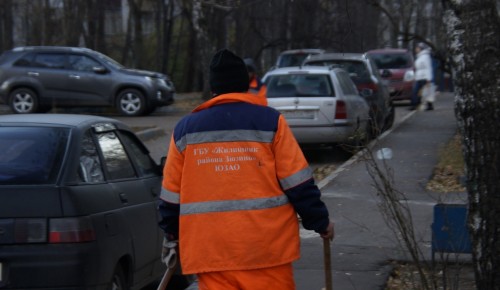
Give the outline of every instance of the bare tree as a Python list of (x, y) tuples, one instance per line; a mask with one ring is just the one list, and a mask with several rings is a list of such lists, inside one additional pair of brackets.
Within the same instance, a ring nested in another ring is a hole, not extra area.
[(0, 1), (0, 51), (2, 51), (12, 47), (13, 45), (13, 29), (12, 6), (12, 0), (6, 0), (4, 1)]
[(500, 177), (499, 173), (500, 163), (500, 105), (499, 101), (500, 89), (500, 77), (498, 67), (500, 63), (500, 20), (495, 0), (482, 0), (466, 1), (442, 0), (446, 12), (444, 20), (447, 27), (449, 37), (449, 47), (452, 58), (453, 75), (455, 82), (456, 101), (455, 108), (460, 131), (463, 137), (464, 158), (466, 166), (467, 189), (469, 197), (469, 226), (472, 238), (477, 289), (500, 289)]
[[(86, 13), (86, 5), (85, 1), (71, 0), (66, 0), (61, 2), (61, 6), (63, 7), (62, 27), (64, 38), (63, 45), (72, 46), (79, 46), (80, 42), (80, 39), (83, 35), (83, 30), (84, 16)], [(46, 7), (51, 4), (50, 3), (46, 3)]]
[(105, 38), (105, 9), (104, 2), (99, 0), (90, 0), (86, 1), (87, 5), (87, 16), (85, 22), (87, 26), (87, 31), (84, 35), (85, 41), (86, 46), (92, 49), (94, 49), (105, 54), (107, 53), (107, 48)]

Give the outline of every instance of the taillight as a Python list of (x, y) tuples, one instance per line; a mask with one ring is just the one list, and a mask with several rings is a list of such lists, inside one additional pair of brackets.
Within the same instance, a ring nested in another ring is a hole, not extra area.
[(15, 220), (14, 225), (14, 239), (16, 243), (42, 243), (47, 241), (47, 220), (44, 218), (20, 218)]
[(340, 119), (347, 119), (347, 110), (345, 102), (341, 100), (338, 100), (336, 103), (335, 119), (337, 120)]
[(86, 217), (82, 217), (78, 218), (63, 218), (51, 219), (49, 222), (49, 243), (73, 243), (86, 242), (95, 240), (95, 232), (91, 222), (90, 218)]

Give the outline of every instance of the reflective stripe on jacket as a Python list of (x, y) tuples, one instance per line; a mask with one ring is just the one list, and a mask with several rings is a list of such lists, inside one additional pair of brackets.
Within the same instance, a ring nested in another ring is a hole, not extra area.
[[(307, 200), (308, 211), (304, 211), (305, 216), (311, 216), (311, 228), (325, 230), (328, 223), (328, 213), (323, 203), (319, 201), (319, 191), (312, 181), (312, 173), (283, 116), (273, 109), (262, 105), (262, 100), (246, 93), (232, 93), (218, 96), (204, 103), (179, 122), (174, 130), (164, 171), (164, 180), (162, 186), (160, 212), (166, 221), (175, 214), (174, 206), (178, 205), (180, 258), (184, 274), (217, 271), (254, 269), (276, 266), (291, 262), (299, 258), (299, 244), (298, 223), (294, 207), (299, 208), (302, 200)], [(176, 228), (170, 220), (170, 225), (163, 227), (168, 232), (168, 227)], [(308, 200), (309, 188), (314, 201)], [(296, 190), (303, 187), (308, 190)]]

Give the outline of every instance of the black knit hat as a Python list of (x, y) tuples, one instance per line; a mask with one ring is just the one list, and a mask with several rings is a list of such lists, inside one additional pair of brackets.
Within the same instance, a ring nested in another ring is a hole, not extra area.
[(217, 95), (226, 93), (239, 92), (244, 92), (248, 91), (249, 85), (249, 78), (246, 66), (243, 60), (227, 49), (221, 49), (213, 57), (210, 64), (210, 71), (209, 80), (212, 92)]

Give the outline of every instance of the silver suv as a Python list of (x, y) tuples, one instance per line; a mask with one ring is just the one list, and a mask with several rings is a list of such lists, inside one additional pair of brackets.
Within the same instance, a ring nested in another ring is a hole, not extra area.
[(0, 57), (0, 101), (10, 106), (14, 113), (25, 113), (46, 112), (55, 107), (75, 107), (86, 106), (115, 107), (120, 114), (128, 116), (146, 115), (152, 113), (157, 107), (171, 105), (174, 101), (175, 88), (168, 76), (156, 72), (128, 69), (107, 56), (87, 48), (65, 47), (50, 46), (50, 47), (35, 46), (33, 47), (20, 47), (4, 52)]

